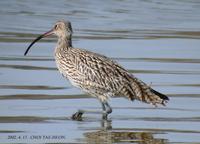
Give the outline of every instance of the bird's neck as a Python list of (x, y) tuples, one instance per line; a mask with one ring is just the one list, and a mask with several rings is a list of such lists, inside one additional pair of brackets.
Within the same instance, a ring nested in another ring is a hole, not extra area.
[(71, 48), (72, 47), (72, 43), (71, 36), (69, 37), (60, 37), (58, 40), (56, 48), (60, 50), (67, 50)]

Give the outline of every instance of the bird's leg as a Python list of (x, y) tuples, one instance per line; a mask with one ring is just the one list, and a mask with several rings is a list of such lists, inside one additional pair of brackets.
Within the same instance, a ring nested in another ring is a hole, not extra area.
[(102, 112), (102, 118), (103, 120), (107, 120), (107, 115), (109, 114), (106, 113), (106, 109), (105, 102), (103, 102), (101, 101), (103, 111)]
[(79, 110), (74, 114), (73, 114), (71, 118), (74, 120), (75, 120), (81, 121), (82, 120), (82, 116), (84, 113), (97, 114), (102, 114), (103, 115), (103, 119), (106, 120), (107, 120), (108, 113), (109, 115), (112, 111), (112, 109), (107, 102), (101, 102), (103, 111), (99, 111), (85, 110)]
[(106, 107), (104, 103), (102, 102), (101, 101), (103, 111), (106, 111)]
[(108, 114), (112, 113), (112, 109), (108, 103), (109, 102), (102, 102), (103, 110), (103, 117), (101, 117), (105, 120), (107, 120), (107, 118)]

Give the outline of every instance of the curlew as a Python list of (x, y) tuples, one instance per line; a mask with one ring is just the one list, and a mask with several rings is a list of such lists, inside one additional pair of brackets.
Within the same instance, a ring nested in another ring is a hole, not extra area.
[(35, 39), (29, 46), (23, 55), (26, 55), (30, 49), (33, 44), (43, 38), (54, 34), (58, 37), (58, 41), (55, 50), (54, 54), (57, 67), (61, 74), (66, 78), (75, 86), (81, 89), (85, 92), (96, 98), (101, 102), (103, 111), (81, 110), (72, 115), (72, 119), (79, 120), (82, 118), (83, 113), (102, 113), (103, 119), (107, 119), (108, 114), (112, 113), (112, 109), (108, 103), (108, 99), (111, 97), (122, 97), (132, 100), (130, 101), (138, 100), (155, 106), (159, 104), (164, 105), (169, 99), (167, 96), (153, 89), (130, 73), (116, 62), (109, 58), (103, 55), (88, 51), (84, 49), (74, 48), (72, 45), (72, 27), (70, 21), (58, 21), (51, 30), (43, 34)]

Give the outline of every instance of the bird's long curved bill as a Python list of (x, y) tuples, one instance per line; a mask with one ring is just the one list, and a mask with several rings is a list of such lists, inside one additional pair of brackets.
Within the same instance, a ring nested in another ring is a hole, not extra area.
[(38, 37), (29, 45), (24, 54), (24, 56), (27, 55), (28, 52), (34, 43), (35, 43), (41, 39), (48, 36), (53, 34), (53, 30), (51, 30), (43, 34)]

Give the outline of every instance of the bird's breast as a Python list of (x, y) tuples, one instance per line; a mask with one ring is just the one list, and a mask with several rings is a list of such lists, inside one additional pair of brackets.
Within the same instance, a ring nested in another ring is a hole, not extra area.
[(68, 74), (70, 70), (70, 65), (71, 65), (69, 60), (67, 59), (67, 55), (66, 57), (62, 56), (63, 55), (59, 53), (55, 53), (55, 60), (57, 67), (61, 74), (63, 74), (65, 77), (69, 75)]

